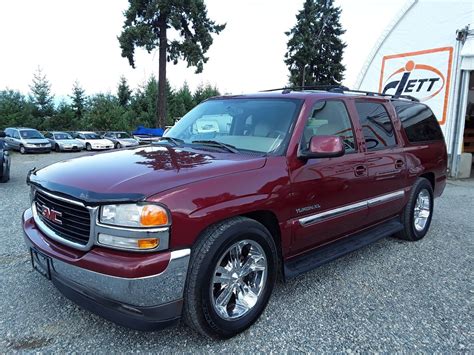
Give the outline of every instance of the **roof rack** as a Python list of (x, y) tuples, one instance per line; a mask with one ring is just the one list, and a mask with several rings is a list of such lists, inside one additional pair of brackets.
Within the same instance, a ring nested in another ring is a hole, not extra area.
[(307, 91), (311, 90), (326, 91), (336, 93), (349, 93), (364, 94), (368, 96), (388, 97), (394, 99), (404, 99), (412, 101), (419, 102), (419, 99), (409, 95), (395, 95), (376, 92), (349, 89), (348, 87), (340, 85), (313, 85), (309, 86), (299, 86), (287, 87), (265, 90), (260, 91), (265, 92), (282, 91), (282, 94), (287, 94), (293, 91)]

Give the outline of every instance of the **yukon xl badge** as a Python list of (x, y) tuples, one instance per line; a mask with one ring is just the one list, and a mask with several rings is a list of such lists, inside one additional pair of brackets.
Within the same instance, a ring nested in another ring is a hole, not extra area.
[(318, 209), (322, 208), (321, 207), (319, 204), (315, 204), (313, 205), (307, 206), (299, 208), (296, 209), (296, 213), (302, 213), (312, 211)]

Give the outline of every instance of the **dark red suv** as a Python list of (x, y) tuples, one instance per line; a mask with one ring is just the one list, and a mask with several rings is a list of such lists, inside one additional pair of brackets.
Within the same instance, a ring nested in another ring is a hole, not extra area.
[(447, 153), (441, 130), (431, 110), (415, 100), (334, 88), (330, 91), (289, 89), (250, 95), (216, 97), (202, 103), (187, 114), (156, 144), (83, 157), (58, 163), (29, 174), (32, 207), (23, 214), (23, 228), (34, 268), (51, 280), (62, 293), (85, 308), (115, 322), (132, 328), (151, 329), (167, 325), (183, 317), (187, 324), (201, 333), (214, 338), (228, 338), (244, 330), (257, 320), (268, 302), (278, 274), (288, 279), (381, 238), (393, 235), (411, 242), (423, 238), (430, 227), (434, 198), (441, 195), (446, 183)]

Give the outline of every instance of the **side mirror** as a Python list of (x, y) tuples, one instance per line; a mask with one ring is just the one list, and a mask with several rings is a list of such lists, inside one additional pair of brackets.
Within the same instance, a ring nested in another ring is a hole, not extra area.
[(298, 153), (298, 157), (304, 160), (307, 160), (313, 158), (325, 158), (338, 157), (343, 156), (345, 152), (344, 143), (341, 137), (337, 136), (325, 135), (315, 136), (311, 137), (308, 149), (304, 150), (300, 150)]
[(0, 138), (2, 138), (6, 137), (6, 135), (4, 131), (0, 131)]

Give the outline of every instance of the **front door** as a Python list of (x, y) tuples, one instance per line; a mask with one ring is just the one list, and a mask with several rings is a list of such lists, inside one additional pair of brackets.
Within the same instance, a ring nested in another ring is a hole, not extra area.
[(346, 152), (342, 157), (331, 158), (311, 159), (290, 171), (290, 177), (292, 185), (292, 216), (293, 232), (292, 254), (296, 254), (305, 250), (325, 244), (333, 240), (358, 230), (366, 224), (367, 210), (367, 200), (370, 193), (368, 186), (368, 173), (365, 153), (358, 144), (346, 105), (343, 100), (327, 100), (317, 102), (314, 106), (305, 126), (301, 143), (303, 147), (307, 146), (311, 137), (317, 135), (334, 135), (341, 136), (344, 140)]

